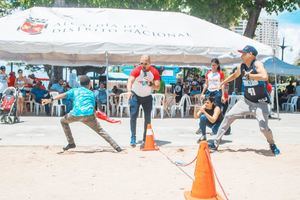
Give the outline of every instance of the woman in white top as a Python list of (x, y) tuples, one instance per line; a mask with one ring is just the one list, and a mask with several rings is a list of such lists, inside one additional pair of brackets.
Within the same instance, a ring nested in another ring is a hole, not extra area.
[(224, 74), (221, 70), (220, 67), (220, 63), (218, 59), (216, 58), (215, 58), (211, 60), (211, 65), (212, 69), (207, 72), (205, 78), (205, 85), (201, 94), (201, 99), (204, 99), (204, 97), (208, 97), (211, 96), (215, 98), (215, 104), (221, 107), (221, 100), (224, 101), (225, 99), (224, 94), (224, 90), (223, 86), (220, 90), (220, 84), (224, 79)]
[(17, 106), (17, 116), (18, 116), (22, 115), (24, 108), (24, 102), (26, 95), (26, 90), (25, 92), (24, 87), (27, 83), (27, 79), (24, 75), (23, 77), (23, 71), (24, 70), (20, 69), (18, 71), (18, 77), (16, 78), (15, 87), (19, 89), (18, 99)]

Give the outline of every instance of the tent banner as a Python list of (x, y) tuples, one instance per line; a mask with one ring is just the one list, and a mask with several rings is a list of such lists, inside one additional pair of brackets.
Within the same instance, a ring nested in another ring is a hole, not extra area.
[(232, 63), (240, 59), (240, 54), (236, 51), (247, 45), (255, 46), (262, 57), (273, 55), (270, 47), (203, 20), (182, 13), (121, 9), (89, 8), (55, 8), (33, 7), (33, 8), (0, 18), (0, 59), (13, 60), (22, 60), (28, 63), (36, 64), (71, 65), (91, 65), (110, 64), (130, 64), (138, 62), (139, 56), (145, 54), (151, 55), (154, 63), (161, 64), (205, 64), (210, 63), (211, 58), (217, 57), (224, 63)]

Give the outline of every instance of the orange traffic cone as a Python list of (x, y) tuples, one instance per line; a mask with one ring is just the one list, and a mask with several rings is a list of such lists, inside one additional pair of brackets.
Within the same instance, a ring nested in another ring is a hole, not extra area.
[(208, 152), (208, 145), (206, 141), (202, 141), (199, 146), (196, 165), (195, 170), (195, 179), (193, 183), (192, 190), (193, 191), (188, 191), (184, 193), (185, 199), (188, 200), (222, 200), (222, 198), (217, 194), (215, 186), (214, 175), (212, 165), (210, 159), (210, 154), (205, 152)]
[(151, 124), (148, 124), (147, 127), (146, 138), (144, 146), (144, 147), (140, 150), (145, 151), (160, 150), (159, 149), (155, 142), (154, 137), (154, 133), (152, 129)]

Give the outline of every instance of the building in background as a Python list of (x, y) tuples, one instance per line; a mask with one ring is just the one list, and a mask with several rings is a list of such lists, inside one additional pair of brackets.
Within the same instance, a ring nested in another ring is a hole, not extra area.
[[(271, 46), (272, 48), (276, 50), (276, 56), (278, 53), (279, 38), (278, 35), (278, 21), (274, 19), (266, 18), (260, 18), (259, 21), (259, 23), (255, 32), (255, 40), (267, 45)], [(232, 28), (233, 31), (239, 34), (243, 35), (247, 25), (247, 20), (239, 20), (238, 25), (233, 27)]]

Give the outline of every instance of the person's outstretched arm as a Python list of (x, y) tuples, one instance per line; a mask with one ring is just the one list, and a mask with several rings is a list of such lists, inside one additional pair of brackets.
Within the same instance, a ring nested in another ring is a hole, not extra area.
[(42, 105), (45, 105), (51, 103), (55, 100), (57, 100), (62, 99), (66, 97), (66, 93), (61, 93), (63, 94), (60, 94), (54, 97), (55, 98), (46, 99), (42, 99)]
[(232, 74), (223, 81), (222, 81), (220, 85), (220, 90), (223, 86), (223, 85), (234, 80), (240, 76), (241, 72), (241, 65), (239, 65), (234, 73)]

